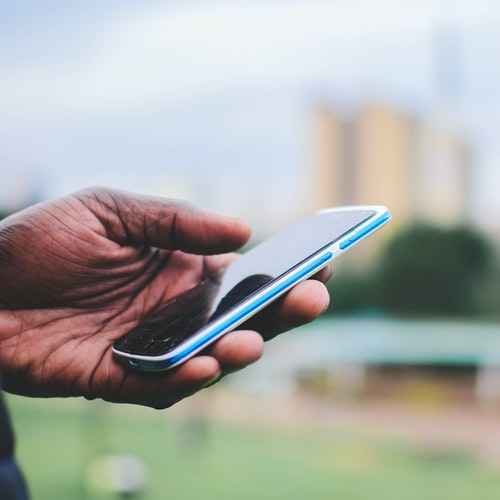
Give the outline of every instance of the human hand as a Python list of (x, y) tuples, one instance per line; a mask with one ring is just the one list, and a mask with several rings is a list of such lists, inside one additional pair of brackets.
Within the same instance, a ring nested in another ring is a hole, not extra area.
[(36, 396), (79, 396), (165, 408), (208, 385), (223, 374), (240, 369), (260, 357), (263, 347), (262, 335), (267, 338), (313, 319), (324, 311), (328, 304), (328, 294), (322, 282), (328, 278), (328, 269), (317, 275), (318, 280), (309, 280), (298, 285), (267, 311), (252, 321), (251, 325), (256, 331), (242, 330), (225, 335), (212, 346), (209, 352), (194, 357), (176, 369), (158, 373), (137, 372), (126, 368), (113, 358), (111, 344), (150, 313), (164, 305), (167, 301), (199, 283), (201, 279), (228, 264), (234, 257), (231, 252), (242, 246), (249, 237), (249, 228), (243, 221), (204, 211), (181, 201), (160, 199), (103, 189), (93, 189), (31, 207), (0, 222), (0, 364), (6, 389), (20, 394)]

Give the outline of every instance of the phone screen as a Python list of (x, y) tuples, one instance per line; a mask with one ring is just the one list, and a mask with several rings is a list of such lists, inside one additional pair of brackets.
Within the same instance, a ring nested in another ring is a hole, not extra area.
[(149, 356), (160, 356), (170, 352), (212, 321), (243, 302), (248, 297), (264, 288), (288, 271), (299, 265), (312, 255), (336, 241), (348, 232), (377, 213), (373, 210), (361, 209), (347, 211), (319, 212), (301, 220), (250, 250), (218, 273), (204, 280), (200, 284), (168, 302), (162, 309), (142, 322), (114, 343), (114, 349), (125, 353)]

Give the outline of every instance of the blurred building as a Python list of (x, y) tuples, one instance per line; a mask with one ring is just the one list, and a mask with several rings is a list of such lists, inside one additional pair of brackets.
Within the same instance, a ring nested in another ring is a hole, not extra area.
[(500, 341), (497, 324), (482, 321), (424, 320), (415, 321), (384, 317), (324, 318), (302, 327), (299, 331), (282, 336), (279, 342), (266, 345), (266, 356), (245, 372), (231, 377), (231, 384), (242, 391), (276, 398), (295, 393), (297, 389), (319, 394), (324, 398), (329, 394), (337, 398), (357, 398), (390, 399), (408, 402), (438, 404), (462, 402), (471, 405), (500, 409)]
[(363, 107), (353, 117), (345, 117), (326, 106), (320, 106), (316, 111), (312, 203), (314, 209), (332, 205), (353, 204), (383, 204), (389, 207), (393, 215), (392, 229), (415, 218), (438, 224), (452, 225), (462, 222), (466, 216), (470, 191), (468, 180), (469, 162), (466, 143), (453, 123), (443, 114), (419, 120), (402, 111), (380, 104), (370, 104)]

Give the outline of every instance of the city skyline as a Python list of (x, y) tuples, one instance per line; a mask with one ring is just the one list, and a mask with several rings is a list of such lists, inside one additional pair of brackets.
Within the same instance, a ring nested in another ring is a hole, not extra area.
[(408, 114), (401, 110), (381, 103), (367, 102), (354, 112), (344, 115), (328, 105), (323, 104), (318, 107), (316, 113), (316, 150), (311, 204), (315, 210), (325, 206), (351, 204), (388, 204), (393, 214), (393, 227), (418, 220), (438, 225), (451, 226), (469, 223), (471, 217), (470, 210), (472, 190), (469, 180), (471, 166), (468, 141), (452, 118), (443, 113), (438, 112), (422, 117)]
[[(307, 170), (310, 166), (312, 108), (320, 101), (335, 107), (357, 108), (367, 102), (379, 102), (416, 116), (428, 116), (445, 101), (470, 141), (473, 171), (470, 213), (476, 225), (500, 224), (491, 214), (499, 213), (500, 149), (496, 137), (500, 124), (500, 70), (495, 63), (500, 37), (494, 21), (500, 16), (500, 7), (491, 2), (442, 3), (383, 0), (347, 2), (239, 2), (236, 6), (223, 1), (174, 3), (148, 0), (138, 5), (132, 1), (91, 4), (80, 0), (60, 10), (57, 2), (44, 2), (43, 9), (34, 2), (0, 5), (0, 133), (0, 166), (4, 180), (0, 188), (0, 204), (15, 203), (16, 186), (28, 185), (24, 192), (43, 198), (58, 196), (97, 183), (164, 196), (184, 196), (218, 210), (235, 213), (244, 205), (259, 212), (254, 217), (255, 224), (272, 209), (278, 218), (299, 213), (307, 202)], [(450, 59), (447, 71), (435, 70)], [(453, 34), (436, 38), (438, 32)]]

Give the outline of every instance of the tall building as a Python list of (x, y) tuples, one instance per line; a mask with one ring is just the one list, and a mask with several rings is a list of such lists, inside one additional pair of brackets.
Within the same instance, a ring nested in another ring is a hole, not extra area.
[(415, 197), (418, 202), (415, 208), (415, 216), (421, 219), (434, 222), (443, 225), (453, 225), (467, 220), (470, 201), (471, 181), (468, 143), (461, 136), (454, 122), (450, 119), (448, 114), (441, 112), (433, 115), (421, 121), (417, 133), (417, 165), (415, 190)]
[(354, 180), (354, 203), (382, 204), (388, 206), (392, 211), (394, 220), (393, 225), (411, 217), (413, 201), (413, 175), (415, 168), (414, 141), (413, 143), (414, 129), (412, 120), (400, 112), (381, 105), (369, 105), (362, 109), (355, 125), (355, 132), (354, 145), (355, 149)]
[(346, 196), (344, 173), (347, 169), (344, 150), (346, 146), (343, 131), (343, 125), (339, 118), (327, 106), (321, 105), (316, 110), (314, 136), (315, 141), (313, 149), (314, 157), (314, 174), (312, 178), (313, 186), (311, 191), (312, 197), (312, 212), (335, 204), (342, 205)]

